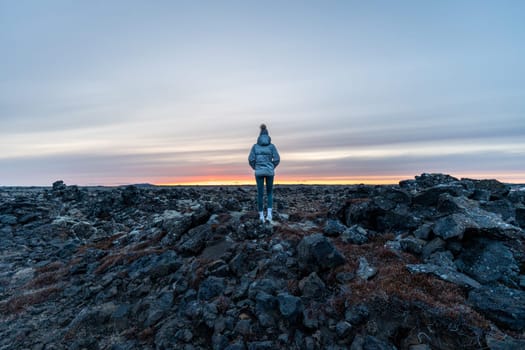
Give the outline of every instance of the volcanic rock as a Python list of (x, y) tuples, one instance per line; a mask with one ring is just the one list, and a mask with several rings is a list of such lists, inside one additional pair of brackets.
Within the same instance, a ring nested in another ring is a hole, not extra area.
[(377, 274), (377, 268), (374, 267), (370, 265), (366, 259), (367, 258), (361, 257), (359, 259), (359, 266), (356, 273), (358, 277), (359, 277), (364, 280), (367, 280), (371, 278)]
[(466, 275), (459, 272), (452, 268), (448, 267), (440, 266), (432, 264), (408, 264), (407, 267), (408, 270), (413, 273), (420, 273), (433, 274), (442, 279), (449, 282), (456, 284), (460, 286), (472, 288), (481, 288), (481, 284)]
[(509, 285), (517, 286), (518, 282), (519, 268), (511, 250), (501, 242), (484, 239), (474, 241), (463, 249), (462, 253), (458, 257), (456, 264), (461, 272), (462, 271), (475, 279), (479, 282), (484, 284), (499, 281)]
[(311, 271), (316, 271), (319, 269), (333, 268), (338, 266), (344, 264), (345, 260), (343, 256), (333, 245), (330, 240), (320, 234), (315, 234), (313, 235), (307, 236), (299, 243), (297, 248), (298, 252), (298, 258), (299, 264), (303, 269)]
[(359, 244), (363, 244), (367, 242), (368, 240), (368, 234), (367, 230), (362, 227), (358, 225), (353, 225), (352, 227), (346, 228), (345, 229), (342, 233), (341, 237), (342, 241), (346, 243)]
[(299, 283), (299, 289), (301, 290), (302, 294), (305, 298), (321, 298), (326, 291), (326, 287), (324, 283), (314, 271), (311, 274), (303, 279)]
[(57, 181), (52, 187), (0, 188), (0, 349), (275, 349), (456, 349), (473, 347), (499, 349), (522, 348), (525, 320), (525, 248), (525, 186), (456, 178), (441, 174), (424, 174), (396, 185), (378, 186), (275, 186), (275, 221), (270, 225), (260, 225), (255, 207), (256, 186), (163, 187), (136, 185), (121, 187), (76, 187)]
[(525, 292), (521, 290), (513, 289), (500, 285), (493, 287), (486, 287), (473, 290), (469, 293), (468, 301), (477, 309), (500, 326), (508, 328), (517, 331), (521, 331), (525, 330)]
[(347, 227), (337, 220), (329, 219), (325, 224), (324, 228), (323, 229), (323, 233), (328, 236), (332, 236), (333, 237), (341, 235), (347, 228)]
[(278, 293), (277, 297), (279, 308), (280, 313), (286, 318), (293, 318), (298, 316), (302, 311), (303, 307), (301, 299), (295, 296), (291, 295), (287, 293)]

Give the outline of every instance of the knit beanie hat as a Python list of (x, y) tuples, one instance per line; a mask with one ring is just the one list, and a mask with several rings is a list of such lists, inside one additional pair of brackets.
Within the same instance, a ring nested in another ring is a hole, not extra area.
[(260, 126), (261, 132), (260, 130), (260, 135), (268, 135), (268, 131), (266, 126), (265, 124), (261, 124)]

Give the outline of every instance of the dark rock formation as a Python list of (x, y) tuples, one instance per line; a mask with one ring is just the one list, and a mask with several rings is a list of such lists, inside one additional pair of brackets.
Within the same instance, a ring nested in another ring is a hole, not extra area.
[(468, 298), (469, 302), (477, 309), (498, 325), (502, 327), (522, 332), (525, 328), (525, 291), (513, 289), (500, 285), (493, 287), (486, 287), (471, 291)]
[(518, 265), (511, 250), (501, 242), (484, 239), (478, 240), (474, 240), (468, 244), (458, 256), (456, 262), (459, 270), (471, 276), (481, 283), (486, 284), (493, 282), (501, 282), (509, 285), (518, 286), (519, 269)]
[(49, 188), (0, 188), (0, 349), (341, 349), (443, 349), (476, 348), (503, 349), (522, 348), (525, 341), (525, 247), (525, 187), (503, 184), (495, 180), (458, 179), (444, 174), (425, 174), (392, 186), (276, 186), (274, 224), (261, 225), (254, 209), (255, 187), (161, 187), (137, 185), (113, 188), (69, 186), (58, 180)]
[(337, 251), (331, 242), (325, 237), (320, 234), (316, 234), (305, 237), (298, 245), (298, 260), (301, 267), (306, 270), (311, 271), (316, 271), (320, 269), (334, 268), (344, 263), (345, 260), (341, 253)]

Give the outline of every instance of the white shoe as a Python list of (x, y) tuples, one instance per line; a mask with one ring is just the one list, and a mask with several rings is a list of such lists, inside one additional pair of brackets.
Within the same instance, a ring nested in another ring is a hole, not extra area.
[(272, 216), (273, 215), (269, 214), (266, 219), (267, 222), (272, 223)]

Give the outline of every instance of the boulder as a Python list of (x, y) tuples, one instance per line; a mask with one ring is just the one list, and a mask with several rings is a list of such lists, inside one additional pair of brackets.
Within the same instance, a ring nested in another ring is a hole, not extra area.
[(240, 319), (235, 326), (234, 331), (234, 332), (239, 334), (243, 336), (248, 336), (253, 332), (252, 327), (252, 323), (251, 319), (247, 318), (249, 319)]
[(516, 205), (523, 204), (525, 204), (525, 187), (523, 186), (514, 186), (510, 191), (507, 197), (510, 201)]
[(248, 253), (241, 250), (241, 251), (232, 258), (229, 263), (229, 268), (236, 276), (240, 277), (252, 270), (256, 267), (256, 262), (248, 258)]
[(277, 294), (278, 306), (279, 304), (279, 310), (282, 316), (286, 318), (291, 319), (295, 318), (302, 313), (303, 309), (303, 305), (301, 299), (297, 297), (284, 292)]
[(469, 198), (479, 201), (481, 201), (485, 202), (489, 201), (491, 196), (491, 192), (487, 190), (479, 189), (475, 189), (471, 196)]
[(436, 206), (439, 212), (443, 215), (449, 215), (455, 213), (459, 213), (466, 214), (473, 209), (479, 207), (479, 203), (475, 201), (468, 199), (464, 197), (453, 196), (448, 193), (444, 193), (439, 196)]
[(414, 236), (420, 239), (428, 240), (432, 231), (432, 224), (430, 223), (425, 223), (418, 227), (414, 232)]
[(220, 259), (214, 261), (207, 265), (207, 270), (210, 275), (220, 277), (228, 277), (230, 274), (230, 269), (228, 265), (224, 260)]
[(463, 238), (463, 236), (467, 227), (474, 227), (475, 223), (468, 217), (462, 214), (453, 214), (440, 219), (434, 224), (432, 230), (435, 235), (444, 239), (448, 239), (456, 237)]
[(521, 332), (525, 331), (525, 292), (521, 290), (513, 289), (500, 285), (495, 286), (486, 287), (473, 290), (469, 293), (468, 302), (478, 311), (501, 327)]
[(163, 292), (156, 296), (154, 300), (152, 301), (148, 310), (146, 314), (146, 318), (144, 322), (144, 327), (149, 327), (154, 325), (162, 319), (166, 315), (173, 304), (174, 299), (172, 292)]
[(174, 251), (169, 250), (159, 255), (152, 261), (148, 264), (147, 269), (147, 273), (150, 278), (155, 281), (163, 277), (167, 276), (176, 271), (183, 265), (182, 261), (179, 257)]
[(127, 268), (129, 276), (133, 279), (139, 279), (148, 277), (155, 281), (176, 271), (183, 265), (182, 261), (174, 251), (169, 250), (160, 254), (149, 254), (141, 257), (130, 264)]
[(503, 221), (511, 223), (515, 218), (515, 214), (516, 210), (513, 204), (509, 200), (505, 199), (500, 200), (492, 201), (480, 204), (480, 207), (484, 210), (500, 215)]
[(464, 287), (478, 289), (482, 287), (480, 283), (466, 275), (459, 272), (451, 268), (447, 267), (439, 266), (431, 264), (407, 264), (406, 266), (408, 270), (412, 273), (419, 273), (432, 274), (444, 280), (455, 284)]
[(471, 241), (463, 250), (456, 261), (456, 265), (460, 271), (467, 274), (483, 284), (499, 281), (507, 284), (518, 285), (519, 267), (515, 259), (511, 250), (502, 242), (485, 239)]
[(213, 276), (210, 276), (200, 284), (200, 287), (198, 293), (198, 300), (210, 300), (220, 295), (224, 292), (226, 285), (225, 279)]
[(354, 225), (350, 227), (345, 229), (341, 236), (341, 240), (346, 243), (353, 244), (363, 244), (367, 242), (368, 240), (368, 231), (359, 225)]
[(334, 246), (330, 240), (321, 234), (314, 234), (305, 237), (301, 240), (297, 247), (299, 265), (303, 270), (316, 271), (323, 269), (333, 268), (345, 263), (345, 258), (340, 252), (336, 250)]
[(330, 220), (327, 220), (323, 228), (323, 233), (327, 236), (335, 237), (341, 235), (347, 228), (346, 226), (342, 224), (339, 220), (332, 219), (328, 219)]
[(97, 231), (97, 229), (90, 224), (91, 223), (85, 221), (81, 221), (74, 224), (71, 228), (71, 230), (76, 236), (77, 237), (81, 239), (88, 239), (96, 235)]
[(83, 199), (83, 192), (76, 185), (68, 186), (61, 180), (53, 182), (51, 191), (53, 196), (59, 197), (64, 201), (79, 201)]
[(419, 188), (424, 188), (433, 187), (438, 185), (443, 184), (455, 183), (459, 181), (458, 179), (447, 174), (435, 173), (423, 173), (420, 175), (415, 177), (415, 182)]
[(73, 320), (69, 324), (66, 328), (66, 332), (71, 335), (75, 334), (80, 331), (96, 332), (98, 330), (111, 319), (111, 317), (117, 309), (117, 304), (116, 306), (113, 302), (109, 302), (104, 304), (84, 308), (78, 312)]
[(399, 187), (404, 190), (412, 192), (416, 192), (418, 187), (417, 182), (414, 180), (408, 179), (410, 180), (403, 180), (399, 181)]
[(380, 211), (376, 213), (375, 224), (374, 228), (380, 232), (404, 231), (408, 231), (416, 229), (421, 223), (419, 218), (413, 214), (413, 211), (409, 207), (405, 206), (397, 206), (391, 210)]
[(63, 180), (56, 180), (52, 185), (52, 191), (56, 193), (60, 193), (61, 191), (65, 191), (67, 187)]
[(474, 189), (478, 191), (482, 190), (490, 192), (489, 200), (496, 200), (503, 199), (509, 194), (510, 190), (510, 186), (506, 184), (502, 183), (497, 180), (493, 179), (485, 179), (481, 180), (469, 179), (462, 179), (463, 183), (464, 182), (468, 181), (474, 184)]
[(401, 238), (399, 241), (401, 248), (402, 249), (407, 252), (414, 254), (421, 254), (423, 249), (426, 245), (427, 241), (417, 238), (413, 236), (406, 236), (408, 237)]
[(454, 262), (454, 257), (453, 255), (450, 251), (446, 250), (444, 251), (437, 251), (424, 258), (425, 263), (447, 268), (452, 270), (457, 272), (457, 268)]
[(439, 197), (444, 194), (448, 194), (454, 196), (461, 196), (464, 192), (464, 187), (458, 183), (453, 184), (440, 184), (430, 188), (424, 190), (418, 193), (413, 197), (412, 202), (413, 204), (423, 206), (436, 206), (438, 203)]
[(326, 290), (326, 285), (319, 277), (314, 271), (310, 275), (304, 278), (299, 281), (299, 288), (304, 298), (309, 298), (316, 299), (320, 298), (325, 294)]
[(211, 239), (214, 233), (210, 225), (206, 224), (203, 224), (192, 229), (185, 234), (181, 237), (180, 242), (178, 248), (182, 253), (191, 254), (197, 254), (201, 252), (205, 247), (207, 241)]
[(513, 239), (525, 236), (520, 228), (509, 224), (504, 221), (501, 216), (484, 210), (479, 207), (476, 202), (467, 199), (463, 197), (459, 198), (443, 197), (446, 198), (450, 205), (454, 205), (456, 213), (443, 217), (436, 221), (433, 227), (434, 234), (446, 240), (455, 237), (462, 238), (466, 232), (472, 233), (476, 233), (495, 238), (508, 238)]
[(375, 229), (377, 222), (376, 218), (384, 212), (373, 204), (372, 199), (366, 198), (359, 198), (348, 202), (344, 210), (344, 218), (343, 222), (348, 226), (358, 224), (368, 228)]
[(318, 329), (319, 327), (319, 310), (313, 307), (307, 307), (309, 308), (304, 308), (302, 314), (302, 322), (305, 327), (309, 329)]
[(407, 206), (411, 204), (411, 197), (408, 192), (402, 189), (388, 187), (383, 189), (380, 193), (376, 194), (376, 197), (382, 198), (391, 202), (395, 203), (395, 205), (407, 205)]
[(259, 292), (263, 292), (272, 295), (276, 293), (280, 288), (281, 290), (282, 285), (281, 281), (278, 281), (274, 279), (267, 278), (263, 278), (252, 282), (249, 286), (248, 295), (250, 299), (254, 299)]
[(277, 308), (277, 300), (274, 296), (264, 292), (258, 292), (255, 298), (255, 305), (256, 315), (259, 322), (263, 327), (271, 327), (275, 325), (275, 319)]
[(336, 324), (336, 333), (339, 338), (343, 339), (347, 337), (351, 334), (353, 328), (351, 324), (349, 322), (345, 321), (341, 321)]
[(272, 295), (261, 291), (261, 292), (257, 293), (256, 297), (255, 298), (256, 303), (256, 307), (255, 309), (257, 313), (271, 313), (275, 311), (276, 309), (277, 303), (277, 299)]
[(377, 274), (378, 270), (374, 267), (369, 264), (365, 257), (360, 257), (359, 260), (359, 265), (356, 274), (359, 277), (364, 280), (367, 280), (373, 277)]
[(400, 204), (392, 200), (386, 199), (380, 196), (370, 198), (360, 198), (349, 200), (343, 211), (342, 220), (349, 227), (356, 224), (372, 230), (383, 231), (414, 229), (420, 225), (418, 218), (414, 216), (408, 204), (404, 203)]
[(217, 306), (217, 302), (209, 302), (211, 303), (206, 303), (203, 308), (203, 311), (202, 318), (206, 325), (210, 328), (214, 328), (214, 327), (218, 320), (219, 314), (219, 312)]
[(178, 329), (173, 336), (174, 338), (178, 340), (186, 343), (190, 342), (193, 338), (193, 333), (188, 329)]
[(192, 224), (191, 214), (183, 214), (177, 211), (173, 210), (166, 210), (162, 214), (155, 217), (153, 223), (156, 226), (161, 228), (166, 231), (170, 237), (171, 241), (176, 241), (178, 238), (189, 230)]
[(368, 318), (370, 313), (369, 309), (368, 308), (365, 304), (359, 304), (354, 306), (353, 306), (345, 310), (345, 320), (352, 324), (353, 326), (357, 326), (364, 323)]
[(424, 245), (424, 246), (421, 251), (421, 253), (424, 258), (428, 257), (435, 252), (438, 251), (444, 250), (446, 247), (446, 243), (442, 238), (438, 237), (436, 237)]

